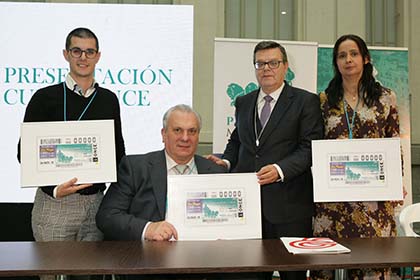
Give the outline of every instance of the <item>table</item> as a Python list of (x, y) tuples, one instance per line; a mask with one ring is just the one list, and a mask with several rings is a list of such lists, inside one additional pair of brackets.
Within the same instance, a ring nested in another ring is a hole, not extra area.
[(86, 275), (105, 274), (154, 274), (225, 273), (302, 270), (351, 268), (420, 266), (420, 238), (408, 237), (397, 238), (349, 239), (335, 239), (341, 244), (351, 249), (351, 253), (334, 255), (293, 255), (289, 254), (280, 240), (242, 240), (155, 242), (127, 241), (79, 242), (72, 241), (50, 242), (0, 242), (0, 276), (19, 276), (57, 274)]

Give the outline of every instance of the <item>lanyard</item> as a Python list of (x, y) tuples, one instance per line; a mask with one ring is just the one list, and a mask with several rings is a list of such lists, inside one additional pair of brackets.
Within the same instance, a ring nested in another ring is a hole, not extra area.
[[(96, 89), (91, 99), (84, 109), (77, 120), (78, 121), (80, 121), (83, 116), (87, 110), (90, 106), (94, 99), (97, 93), (97, 91)], [(67, 121), (66, 110), (66, 87), (65, 82), (63, 82), (64, 102), (64, 121)]]
[(196, 168), (195, 161), (193, 161), (192, 165), (188, 173), (189, 174), (183, 174), (186, 175), (190, 175), (194, 172)]
[(343, 102), (346, 119), (348, 127), (349, 133), (349, 139), (353, 139), (353, 130), (354, 122), (360, 99), (359, 97), (358, 100), (354, 109), (353, 112), (352, 121), (350, 125), (347, 109), (347, 103), (343, 95)]
[[(267, 125), (262, 126), (260, 131), (258, 134), (257, 127), (258, 118), (257, 120), (258, 110), (258, 104), (255, 105), (254, 116), (254, 132), (256, 139), (256, 143), (255, 141), (257, 148), (259, 145), (259, 141), (264, 130), (266, 126)], [(268, 120), (267, 121), (268, 123)]]

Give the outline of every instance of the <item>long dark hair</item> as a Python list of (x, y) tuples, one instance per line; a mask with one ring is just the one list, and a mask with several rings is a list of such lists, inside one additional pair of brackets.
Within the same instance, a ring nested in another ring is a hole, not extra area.
[(369, 107), (371, 107), (375, 101), (378, 101), (382, 91), (387, 89), (381, 86), (379, 82), (376, 81), (372, 74), (373, 72), (373, 67), (371, 63), (371, 57), (368, 49), (363, 39), (356, 35), (348, 34), (340, 37), (336, 42), (334, 46), (333, 53), (334, 78), (330, 81), (326, 90), (325, 91), (328, 97), (328, 102), (331, 107), (339, 108), (339, 102), (342, 100), (344, 92), (342, 75), (339, 71), (337, 63), (338, 50), (341, 43), (347, 40), (351, 40), (356, 43), (364, 61), (368, 61), (363, 67), (363, 73), (358, 85), (359, 91), (363, 93), (362, 97), (365, 104)]

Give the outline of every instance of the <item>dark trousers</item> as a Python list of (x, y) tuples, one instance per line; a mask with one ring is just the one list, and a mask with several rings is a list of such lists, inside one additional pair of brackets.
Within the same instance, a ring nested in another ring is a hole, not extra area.
[[(278, 239), (281, 237), (310, 237), (313, 235), (312, 226), (312, 217), (307, 218), (291, 223), (273, 224), (271, 223), (263, 217), (262, 220), (262, 231), (263, 239)], [(280, 276), (281, 280), (306, 280), (306, 271), (297, 271), (283, 272), (279, 271)], [(272, 276), (271, 274), (267, 273), (265, 279), (270, 279), (271, 280)]]

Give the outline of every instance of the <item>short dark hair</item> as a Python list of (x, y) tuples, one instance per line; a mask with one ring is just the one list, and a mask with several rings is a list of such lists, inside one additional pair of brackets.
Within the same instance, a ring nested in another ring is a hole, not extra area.
[(94, 38), (96, 43), (96, 50), (99, 51), (99, 44), (97, 36), (93, 33), (90, 29), (82, 27), (80, 27), (71, 31), (67, 36), (65, 44), (65, 49), (68, 50), (69, 50), (71, 43), (71, 39), (72, 37), (85, 38)]
[(261, 50), (277, 48), (281, 51), (282, 55), (283, 62), (287, 62), (288, 60), (286, 51), (284, 47), (278, 43), (273, 41), (261, 41), (255, 46), (253, 56), (253, 63), (257, 62), (256, 61), (256, 53)]

